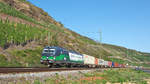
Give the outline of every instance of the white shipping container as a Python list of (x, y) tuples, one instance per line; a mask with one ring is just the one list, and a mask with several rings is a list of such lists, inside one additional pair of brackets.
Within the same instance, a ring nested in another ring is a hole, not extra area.
[(104, 65), (107, 66), (109, 66), (108, 61), (104, 61)]
[(84, 54), (83, 53), (84, 63), (85, 64), (95, 64), (95, 57)]
[(98, 65), (104, 65), (104, 60), (102, 59), (98, 59)]

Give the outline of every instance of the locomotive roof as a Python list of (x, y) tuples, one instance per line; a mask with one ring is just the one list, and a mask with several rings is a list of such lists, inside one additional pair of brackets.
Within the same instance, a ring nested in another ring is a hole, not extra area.
[(59, 48), (61, 47), (55, 46), (47, 46), (44, 48)]
[(47, 46), (43, 49), (50, 49), (50, 48), (62, 50), (66, 50), (67, 51), (66, 49), (58, 46)]
[(72, 50), (68, 50), (64, 48), (57, 46), (47, 46), (43, 49), (48, 49), (52, 48), (62, 50), (68, 51), (72, 53), (80, 54), (81, 56), (81, 54), (77, 52)]
[(75, 51), (71, 50), (69, 52), (81, 55), (83, 55)]

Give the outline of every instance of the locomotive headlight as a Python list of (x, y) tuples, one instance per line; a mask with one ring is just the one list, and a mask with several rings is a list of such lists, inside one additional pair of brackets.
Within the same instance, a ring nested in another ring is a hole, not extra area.
[(40, 62), (43, 62), (43, 60), (40, 60)]
[(66, 57), (64, 57), (64, 60), (66, 60)]
[(54, 57), (54, 61), (56, 58), (57, 57)]

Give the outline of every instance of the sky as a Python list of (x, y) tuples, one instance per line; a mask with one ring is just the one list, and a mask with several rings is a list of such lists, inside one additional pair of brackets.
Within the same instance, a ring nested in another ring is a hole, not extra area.
[(93, 39), (97, 41), (100, 41), (100, 30), (102, 33), (102, 42), (104, 43), (116, 45), (121, 46), (128, 48), (133, 49), (144, 52), (150, 52), (150, 0), (27, 0), (29, 1), (33, 4), (41, 8), (45, 11), (56, 20), (59, 21), (64, 24), (65, 27), (70, 29), (80, 34), (88, 37)]

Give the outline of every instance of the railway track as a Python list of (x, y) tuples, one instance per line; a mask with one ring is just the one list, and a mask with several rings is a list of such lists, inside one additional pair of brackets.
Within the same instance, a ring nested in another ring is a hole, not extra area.
[[(32, 72), (46, 72), (49, 71), (47, 72), (58, 71), (65, 71), (78, 70), (89, 70), (89, 68), (0, 68), (0, 73), (19, 73)], [(92, 69), (93, 69), (93, 68), (92, 67)]]

